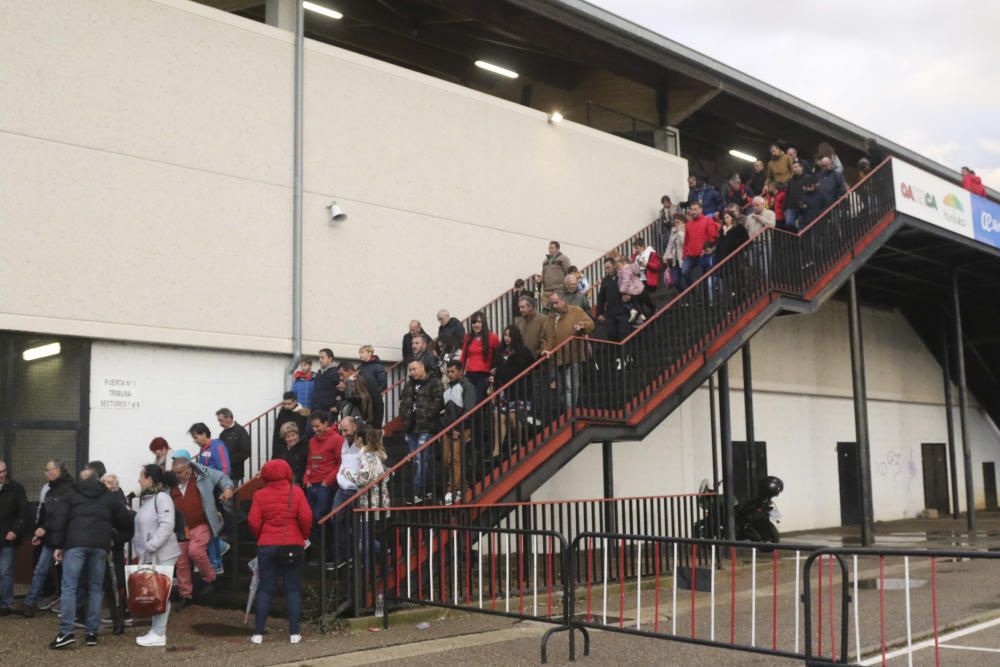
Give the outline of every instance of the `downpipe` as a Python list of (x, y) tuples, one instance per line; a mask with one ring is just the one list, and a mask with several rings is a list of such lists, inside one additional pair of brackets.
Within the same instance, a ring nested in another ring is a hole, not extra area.
[(304, 11), (303, 2), (296, 2), (293, 109), (294, 122), (293, 135), (293, 240), (292, 275), (292, 353), (285, 375), (285, 384), (286, 390), (291, 388), (292, 377), (302, 355), (303, 330), (302, 325), (303, 279), (303, 122), (304, 76)]

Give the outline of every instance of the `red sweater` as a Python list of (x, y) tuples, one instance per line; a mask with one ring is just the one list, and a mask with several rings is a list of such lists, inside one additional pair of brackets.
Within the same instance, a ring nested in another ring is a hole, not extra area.
[(254, 535), (258, 538), (258, 546), (274, 546), (303, 545), (312, 525), (312, 513), (302, 489), (292, 484), (293, 478), (291, 469), (287, 462), (281, 459), (266, 462), (259, 475), (267, 485), (255, 493), (248, 518), (248, 522)]
[(705, 243), (715, 244), (720, 232), (720, 225), (713, 219), (704, 215), (699, 218), (688, 222), (685, 227), (684, 256), (698, 258), (702, 256)]
[(491, 331), (488, 338), (489, 351), (485, 358), (483, 355), (483, 348), (481, 339), (470, 333), (466, 335), (462, 350), (462, 360), (465, 372), (489, 372), (492, 367), (493, 356), (500, 343), (498, 336)]
[(306, 486), (324, 483), (328, 486), (336, 488), (336, 479), (341, 463), (341, 451), (343, 439), (334, 427), (330, 427), (322, 437), (318, 433), (312, 437), (309, 443), (308, 462), (303, 481)]

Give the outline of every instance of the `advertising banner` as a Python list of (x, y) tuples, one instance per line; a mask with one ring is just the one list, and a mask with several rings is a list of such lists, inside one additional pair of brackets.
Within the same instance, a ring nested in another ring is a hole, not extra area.
[(902, 213), (970, 238), (978, 238), (973, 227), (972, 194), (957, 185), (925, 172), (894, 158), (892, 164), (897, 210)]
[(1000, 250), (1000, 205), (980, 196), (972, 195), (972, 208), (975, 239)]

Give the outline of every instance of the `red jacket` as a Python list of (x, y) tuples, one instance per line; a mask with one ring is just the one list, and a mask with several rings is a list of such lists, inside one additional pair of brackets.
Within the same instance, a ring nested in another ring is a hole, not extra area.
[(337, 489), (336, 479), (341, 463), (341, 450), (343, 442), (343, 438), (332, 425), (323, 437), (317, 434), (312, 437), (309, 443), (308, 459), (306, 472), (302, 481), (306, 486), (323, 483), (332, 488)]
[(495, 333), (490, 332), (488, 339), (489, 351), (485, 358), (483, 355), (482, 342), (480, 338), (475, 336), (471, 333), (466, 334), (462, 349), (462, 360), (465, 372), (489, 372), (492, 367), (492, 361), (495, 350), (499, 347), (499, 339)]
[(785, 202), (787, 195), (786, 190), (778, 190), (775, 194), (766, 196), (768, 206), (775, 214), (776, 221), (785, 221)]
[(982, 196), (986, 196), (986, 191), (979, 176), (972, 173), (969, 173), (963, 176), (963, 182), (962, 187), (967, 190), (975, 194)]
[(276, 459), (264, 464), (259, 476), (267, 485), (255, 493), (247, 521), (258, 540), (258, 546), (274, 546), (303, 545), (310, 532), (312, 521), (312, 513), (302, 489), (293, 485), (293, 477), (291, 469), (287, 462), (282, 459)]
[(685, 226), (684, 256), (698, 258), (702, 256), (705, 242), (714, 245), (719, 236), (721, 226), (711, 217), (703, 215), (699, 218), (688, 222)]

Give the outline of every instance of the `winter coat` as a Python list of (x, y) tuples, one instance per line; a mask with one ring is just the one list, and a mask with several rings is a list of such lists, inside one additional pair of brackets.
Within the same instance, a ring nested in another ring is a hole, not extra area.
[(293, 481), (298, 485), (302, 485), (308, 464), (309, 450), (309, 443), (301, 436), (299, 442), (290, 449), (286, 449), (281, 459), (288, 463), (293, 473)]
[(545, 317), (536, 311), (530, 319), (520, 316), (515, 319), (515, 324), (518, 328), (521, 334), (525, 345), (533, 356), (537, 356), (541, 350), (541, 335), (544, 324)]
[[(363, 448), (360, 453), (358, 470), (345, 471), (345, 475), (358, 489), (362, 489), (384, 475), (385, 471), (384, 462), (378, 455)], [(387, 508), (392, 506), (388, 488), (388, 477), (380, 480), (377, 486), (362, 494), (358, 500), (358, 508), (362, 509)], [(363, 520), (370, 518), (367, 514), (363, 516)]]
[(798, 212), (804, 209), (805, 203), (803, 196), (803, 189), (804, 183), (810, 179), (810, 176), (804, 174), (800, 176), (793, 176), (788, 183), (786, 191), (786, 197), (784, 203), (784, 209)]
[(59, 478), (48, 483), (48, 490), (39, 507), (36, 527), (41, 527), (47, 532), (42, 541), (45, 546), (56, 548), (52, 541), (52, 527), (54, 518), (56, 514), (56, 507), (73, 487), (74, 481), (71, 475), (67, 472), (62, 474)]
[(65, 550), (76, 547), (88, 547), (108, 550), (112, 546), (115, 529), (128, 530), (132, 527), (132, 513), (93, 475), (92, 477), (76, 481), (60, 503), (55, 506), (55, 515), (52, 522), (51, 541), (54, 548)]
[(175, 506), (169, 493), (163, 490), (159, 490), (152, 493), (143, 494), (140, 498), (140, 506), (134, 517), (134, 530), (133, 549), (140, 563), (158, 563), (179, 557), (181, 551), (175, 532)]
[(715, 259), (716, 265), (733, 252), (749, 239), (749, 235), (747, 229), (741, 225), (733, 224), (728, 230), (724, 227), (717, 244), (715, 254)]
[[(542, 335), (542, 342), (543, 350), (548, 351), (553, 350), (562, 343), (573, 336), (584, 336), (592, 332), (594, 328), (594, 321), (581, 309), (574, 306), (568, 306), (567, 312), (561, 316), (554, 311), (547, 316)], [(587, 342), (578, 340), (568, 344), (555, 353), (556, 364), (560, 366), (583, 361), (588, 357)], [(576, 324), (581, 324), (581, 329), (578, 333), (575, 329)]]
[(690, 221), (685, 225), (684, 250), (684, 257), (701, 258), (706, 245), (714, 246), (719, 234), (720, 224), (706, 214), (699, 218)]
[(451, 384), (443, 392), (444, 408), (444, 421), (446, 425), (456, 421), (478, 403), (476, 389), (464, 375), (459, 381)]
[(444, 326), (439, 327), (437, 340), (440, 344), (445, 346), (450, 349), (456, 349), (461, 346), (466, 336), (465, 330), (461, 322), (456, 318), (452, 317)]
[(426, 378), (422, 380), (407, 379), (401, 394), (399, 413), (403, 419), (407, 433), (436, 433), (440, 430), (441, 413), (444, 407), (444, 401), (443, 397), (444, 389), (441, 380), (433, 374), (428, 374)]
[(373, 398), (378, 396), (387, 389), (387, 374), (384, 366), (378, 357), (373, 355), (369, 360), (360, 364), (358, 371), (361, 376), (365, 381), (368, 389)]
[(689, 206), (693, 203), (697, 202), (701, 204), (703, 214), (707, 216), (711, 216), (722, 209), (722, 197), (716, 189), (706, 184), (695, 187), (689, 190), (687, 202)]
[(597, 314), (606, 318), (611, 318), (620, 317), (626, 314), (626, 309), (624, 304), (619, 286), (619, 278), (617, 272), (609, 276), (607, 274), (601, 282), (598, 292), (597, 301)]
[(336, 387), (340, 382), (340, 377), (335, 366), (331, 365), (324, 370), (320, 370), (315, 376), (310, 408), (314, 409), (329, 410), (337, 403), (339, 397), (339, 392)]
[(303, 546), (312, 526), (312, 512), (302, 489), (292, 484), (293, 474), (288, 464), (282, 460), (271, 460), (261, 468), (260, 476), (266, 485), (255, 493), (248, 517), (248, 523), (257, 540), (258, 546)]
[(222, 517), (217, 507), (216, 499), (226, 489), (232, 489), (234, 485), (228, 474), (193, 462), (191, 466), (192, 472), (192, 477), (189, 483), (194, 482), (201, 498), (203, 513), (213, 536), (218, 536), (223, 528), (223, 522)]
[(678, 228), (674, 227), (671, 228), (667, 243), (663, 257), (667, 264), (678, 267), (682, 264), (684, 255), (683, 250), (684, 246), (685, 230), (683, 226)]
[(281, 427), (288, 423), (295, 423), (299, 431), (300, 437), (305, 438), (307, 423), (307, 415), (301, 413), (301, 406), (297, 405), (293, 410), (280, 409), (275, 419), (272, 452), (271, 458), (285, 458), (285, 454), (287, 450), (287, 446), (281, 435)]
[(785, 184), (792, 178), (792, 160), (786, 153), (782, 152), (777, 157), (773, 157), (767, 162), (766, 171), (768, 180), (773, 180), (779, 184)]
[(821, 170), (816, 177), (817, 191), (821, 193), (828, 206), (832, 204), (846, 193), (846, 184), (842, 175), (834, 170)]
[(295, 393), (297, 402), (307, 408), (312, 408), (313, 395), (315, 387), (315, 379), (296, 379), (291, 386), (291, 391)]
[(776, 223), (775, 211), (765, 209), (759, 214), (753, 212), (749, 213), (745, 218), (744, 226), (751, 237), (768, 227), (775, 227)]
[(303, 479), (304, 485), (323, 484), (335, 489), (337, 475), (341, 462), (341, 449), (343, 442), (343, 438), (332, 425), (323, 435), (315, 434), (308, 443), (308, 460), (307, 469)]
[(634, 253), (632, 259), (639, 267), (642, 272), (640, 276), (646, 286), (656, 289), (659, 285), (660, 277), (660, 273), (663, 267), (662, 260), (656, 251), (651, 247), (646, 247), (642, 254)]
[[(18, 544), (27, 532), (29, 524), (29, 516), (27, 499), (25, 491), (21, 484), (8, 478), (7, 482), (0, 486), (0, 545), (7, 545)], [(9, 531), (15, 533), (16, 537), (13, 542), (8, 542), (6, 536)]]
[(766, 196), (767, 207), (774, 212), (776, 223), (783, 223), (785, 219), (785, 211), (787, 194), (785, 190), (778, 190), (775, 194)]
[(569, 258), (560, 252), (558, 252), (554, 255), (547, 255), (543, 263), (541, 272), (543, 291), (549, 293), (559, 290), (563, 285), (564, 280), (572, 264)]
[(226, 447), (232, 469), (230, 474), (234, 480), (239, 481), (243, 479), (245, 474), (245, 463), (250, 456), (251, 450), (251, 439), (249, 434), (243, 426), (235, 422), (231, 427), (223, 430), (219, 437)]
[[(494, 368), (495, 373), (494, 386), (498, 389), (502, 387), (519, 375), (533, 363), (534, 357), (526, 347), (514, 348), (506, 346), (497, 351)], [(520, 399), (525, 397), (520, 396), (521, 390), (513, 389), (514, 398)]]
[(741, 210), (747, 208), (750, 204), (751, 198), (747, 191), (745, 186), (741, 183), (738, 188), (734, 188), (727, 182), (724, 187), (722, 196), (724, 206), (734, 205), (738, 206)]
[(567, 304), (581, 308), (586, 312), (590, 313), (592, 309), (589, 301), (582, 289), (569, 294), (563, 289), (558, 291), (562, 296), (564, 300)]
[(626, 264), (619, 269), (617, 282), (620, 294), (634, 296), (642, 294), (644, 286), (640, 276), (641, 271), (637, 265), (633, 264)]
[(822, 194), (817, 190), (810, 191), (804, 191), (803, 196), (805, 207), (802, 214), (803, 218), (798, 226), (803, 227), (818, 218), (826, 208), (828, 203)]
[(488, 349), (484, 356), (483, 344), (481, 338), (470, 333), (466, 335), (462, 345), (462, 352), (461, 359), (465, 372), (488, 372), (492, 366), (493, 355), (500, 344), (500, 340), (495, 333), (490, 332), (487, 341)]
[(981, 196), (986, 196), (986, 191), (981, 179), (978, 175), (972, 173), (968, 173), (963, 176), (962, 187), (972, 193)]
[(207, 446), (200, 450), (194, 458), (196, 462), (205, 467), (220, 471), (228, 475), (231, 473), (232, 469), (228, 450), (224, 442), (219, 439), (213, 439)]

